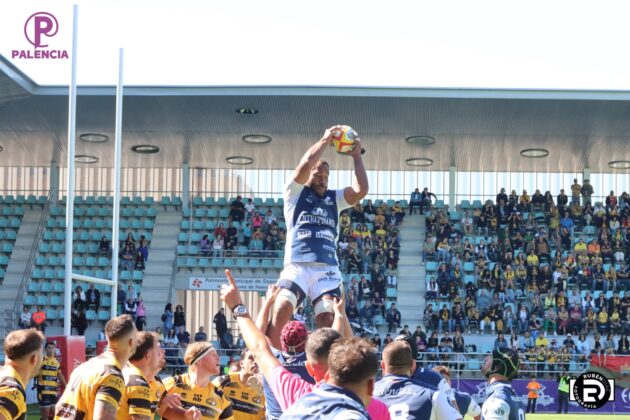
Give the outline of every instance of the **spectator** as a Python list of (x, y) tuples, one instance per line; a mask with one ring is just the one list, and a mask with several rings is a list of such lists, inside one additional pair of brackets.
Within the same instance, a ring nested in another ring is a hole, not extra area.
[(71, 322), (71, 326), (77, 330), (77, 335), (83, 336), (88, 326), (88, 322), (83, 308), (81, 307), (73, 312)]
[(38, 306), (37, 311), (32, 314), (32, 320), (31, 325), (34, 329), (35, 328), (43, 333), (45, 333), (46, 326), (46, 314), (42, 306)]
[(571, 191), (572, 195), (571, 204), (575, 204), (575, 203), (579, 204), (580, 196), (582, 190), (582, 186), (578, 183), (577, 177), (573, 182), (574, 182), (571, 187)]
[(137, 302), (133, 299), (130, 297), (128, 297), (125, 303), (124, 313), (130, 315), (131, 315), (134, 320), (136, 319), (137, 306)]
[(127, 242), (125, 247), (121, 254), (120, 265), (121, 270), (131, 271), (134, 265), (135, 254), (133, 250), (135, 246), (132, 248)]
[(211, 246), (210, 239), (209, 241), (209, 236), (205, 233), (199, 243), (199, 246), (200, 252), (202, 256), (208, 256), (210, 252)]
[(202, 341), (207, 341), (207, 335), (204, 330), (204, 326), (200, 326), (198, 331), (194, 336), (194, 341), (197, 342)]
[(27, 329), (31, 327), (31, 323), (32, 315), (29, 310), (28, 306), (24, 306), (23, 309), (22, 313), (20, 313), (20, 319), (18, 323), (20, 327), (20, 328)]
[(216, 331), (218, 340), (221, 340), (224, 335), (227, 331), (227, 322), (224, 311), (224, 308), (220, 308), (220, 310), (214, 315), (213, 322), (215, 326)]
[(102, 237), (99, 244), (99, 254), (102, 256), (106, 257), (110, 257), (111, 255), (111, 249), (110, 242), (107, 238), (106, 236), (102, 236)]
[(587, 205), (585, 204), (591, 202), (591, 197), (593, 194), (593, 188), (588, 179), (584, 179), (584, 183), (580, 191), (583, 199), (583, 205)]
[(131, 299), (133, 302), (137, 301), (138, 297), (138, 295), (136, 290), (133, 285), (129, 285), (127, 288), (126, 296), (127, 300)]
[(81, 286), (77, 286), (74, 293), (73, 294), (73, 305), (74, 309), (84, 309), (87, 303), (86, 298), (85, 292), (83, 290)]
[(212, 245), (213, 251), (213, 256), (214, 258), (218, 258), (222, 256), (222, 254), (224, 247), (224, 241), (223, 237), (220, 233), (219, 235), (215, 236), (215, 238)]
[(168, 332), (172, 327), (173, 329), (173, 321), (174, 315), (172, 309), (172, 304), (168, 302), (165, 306), (164, 312), (161, 317), (161, 321), (163, 322), (163, 329)]
[(179, 332), (183, 332), (185, 329), (186, 320), (185, 319), (185, 313), (183, 309), (182, 305), (177, 305), (175, 310), (174, 317), (174, 325), (175, 329)]
[(178, 351), (177, 348), (179, 344), (174, 328), (167, 329), (167, 334), (164, 340), (164, 345), (166, 360), (171, 364), (176, 364), (177, 362)]
[(147, 241), (145, 236), (141, 235), (139, 242), (139, 245), (138, 250), (141, 254), (143, 258), (143, 263), (147, 261), (148, 261), (148, 241)]
[(526, 413), (536, 413), (536, 409), (537, 401), (541, 387), (540, 383), (537, 380), (535, 376), (532, 376), (531, 381), (527, 384), (528, 396), (527, 409)]
[(93, 305), (95, 311), (98, 312), (100, 307), (100, 291), (96, 288), (94, 283), (90, 283), (89, 288), (86, 294), (86, 298), (88, 307), (92, 307)]
[(143, 254), (139, 249), (136, 253), (134, 265), (134, 270), (140, 271), (144, 271), (145, 269), (145, 259)]
[(413, 209), (414, 207), (418, 207), (422, 213), (422, 201), (421, 194), (418, 188), (415, 188), (415, 189), (411, 194), (409, 202), (409, 215), (413, 214)]
[(128, 247), (130, 248), (132, 252), (135, 251), (136, 246), (135, 241), (135, 240), (132, 233), (130, 232), (129, 231), (126, 239), (124, 245), (125, 248)]
[(421, 199), (422, 203), (421, 208), (421, 214), (423, 214), (424, 210), (429, 210), (431, 207), (431, 197), (433, 197), (437, 199), (436, 195), (430, 192), (426, 186), (421, 194)]
[(401, 324), (401, 314), (397, 308), (395, 303), (391, 303), (390, 307), (387, 311), (386, 316), (386, 321), (388, 325), (388, 332), (396, 331), (396, 328), (400, 328)]
[(249, 198), (247, 203), (246, 203), (244, 207), (245, 209), (246, 220), (251, 220), (254, 214), (256, 208), (251, 198)]
[(372, 328), (374, 325), (374, 320), (375, 310), (372, 305), (370, 300), (367, 300), (364, 305), (359, 311), (360, 317), (360, 322), (362, 326), (367, 327), (365, 326)]
[(246, 211), (245, 205), (242, 202), (242, 198), (239, 194), (230, 206), (230, 215), (233, 221), (241, 222), (245, 219)]
[(143, 331), (146, 324), (146, 308), (140, 293), (138, 296), (136, 307), (136, 316), (135, 321), (136, 327), (138, 331)]
[(297, 310), (295, 315), (294, 316), (295, 320), (296, 320), (305, 324), (306, 324), (307, 320), (307, 319), (304, 313), (304, 309), (301, 305)]

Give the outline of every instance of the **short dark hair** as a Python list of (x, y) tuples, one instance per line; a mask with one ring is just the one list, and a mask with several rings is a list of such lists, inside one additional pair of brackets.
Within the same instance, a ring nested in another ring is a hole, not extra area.
[(105, 327), (105, 334), (108, 341), (115, 341), (120, 339), (124, 337), (136, 328), (132, 317), (129, 314), (116, 317), (108, 321)]
[(4, 352), (7, 358), (11, 360), (19, 360), (28, 357), (33, 353), (42, 351), (42, 347), (45, 342), (45, 338), (41, 332), (30, 329), (19, 330), (13, 331), (7, 335), (4, 341)]
[(133, 361), (138, 361), (142, 359), (155, 345), (155, 343), (159, 341), (157, 334), (153, 332), (143, 332), (137, 332), (137, 343), (135, 351), (128, 360)]
[(386, 345), (383, 351), (382, 358), (389, 373), (402, 374), (408, 371), (411, 365), (413, 359), (412, 356), (412, 350), (409, 344), (403, 340), (396, 340)]
[(355, 384), (360, 383), (369, 378), (374, 378), (378, 370), (379, 362), (376, 350), (373, 343), (365, 339), (357, 337), (349, 338), (351, 339), (336, 343), (331, 348), (328, 360), (330, 377), (338, 385)]
[(332, 346), (335, 342), (341, 338), (341, 335), (335, 330), (331, 328), (322, 328), (311, 333), (307, 340), (305, 351), (308, 359), (315, 361), (327, 360)]

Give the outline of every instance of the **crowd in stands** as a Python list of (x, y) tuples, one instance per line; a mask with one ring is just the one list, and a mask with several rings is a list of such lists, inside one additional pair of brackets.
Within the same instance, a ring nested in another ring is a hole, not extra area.
[[(540, 361), (549, 367), (575, 360), (584, 362), (590, 354), (630, 354), (627, 336), (630, 332), (630, 232), (630, 196), (625, 192), (618, 198), (612, 190), (603, 203), (592, 203), (593, 189), (587, 179), (581, 186), (576, 178), (569, 198), (562, 189), (555, 199), (549, 191), (543, 194), (537, 189), (531, 197), (525, 189), (520, 196), (514, 190), (508, 196), (502, 188), (493, 203), (490, 199), (480, 207), (469, 206), (450, 213), (448, 207), (432, 209), (426, 216), (426, 239), (421, 253), (427, 268), (426, 299), (423, 321), (426, 329), (433, 332), (425, 345), (426, 349), (436, 348), (437, 334), (484, 333), (499, 334), (497, 339), (520, 351), (526, 362)], [(545, 334), (567, 336), (561, 344), (555, 338), (548, 340)], [(429, 270), (429, 265), (437, 267), (437, 271)]]
[(200, 254), (204, 256), (220, 257), (224, 256), (235, 256), (239, 247), (246, 247), (249, 251), (249, 255), (253, 257), (274, 257), (278, 255), (276, 251), (283, 251), (286, 240), (286, 229), (282, 228), (274, 212), (270, 209), (263, 213), (257, 209), (251, 198), (246, 204), (242, 202), (242, 197), (238, 196), (230, 205), (230, 209), (226, 224), (220, 222), (212, 234), (204, 234), (198, 245)]
[[(141, 235), (137, 243), (132, 233), (129, 232), (125, 241), (121, 243), (119, 253), (119, 266), (121, 270), (131, 271), (136, 270), (141, 271), (145, 271), (145, 264), (148, 259), (148, 242), (145, 236)], [(111, 251), (109, 242), (105, 236), (100, 240), (99, 251), (101, 255), (111, 255)]]

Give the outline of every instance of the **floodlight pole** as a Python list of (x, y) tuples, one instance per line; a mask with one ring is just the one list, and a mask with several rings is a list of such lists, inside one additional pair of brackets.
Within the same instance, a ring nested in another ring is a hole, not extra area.
[(73, 225), (75, 177), (75, 161), (76, 113), (76, 77), (77, 53), (78, 5), (73, 5), (73, 29), (71, 59), (71, 79), (69, 91), (68, 145), (68, 158), (66, 213), (66, 233), (64, 287), (64, 336), (71, 336), (72, 286), (72, 266), (73, 244)]
[(119, 247), (119, 224), (120, 202), (121, 166), (121, 148), (122, 126), (123, 92), (123, 78), (124, 48), (119, 48), (119, 58), (118, 81), (116, 92), (115, 138), (115, 163), (114, 168), (115, 172), (114, 185), (113, 214), (112, 237), (112, 280), (111, 303), (111, 318), (116, 317), (117, 313), (118, 281)]

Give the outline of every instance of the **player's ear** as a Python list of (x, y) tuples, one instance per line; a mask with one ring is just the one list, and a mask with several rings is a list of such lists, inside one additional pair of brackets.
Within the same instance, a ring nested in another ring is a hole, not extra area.
[(381, 370), (383, 370), (384, 372), (385, 368), (385, 364), (383, 360), (381, 362)]
[(417, 364), (416, 360), (412, 360), (411, 365), (410, 377), (411, 375), (412, 377), (417, 368)]

